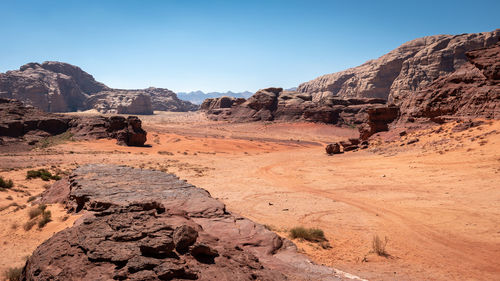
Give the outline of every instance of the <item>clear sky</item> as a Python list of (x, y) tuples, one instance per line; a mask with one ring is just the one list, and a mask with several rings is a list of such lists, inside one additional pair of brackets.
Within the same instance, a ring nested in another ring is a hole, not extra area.
[(18, 68), (25, 63), (52, 60), (67, 62), (78, 66), (109, 86), (119, 88), (144, 88), (150, 86), (163, 87), (178, 91), (202, 90), (206, 91), (252, 91), (269, 86), (292, 87), (321, 75), (338, 71), (361, 64), (367, 60), (379, 57), (403, 43), (418, 37), (437, 34), (454, 34), (491, 31), (500, 27), (500, 1), (402, 1), (365, 1), (267, 0), (259, 1), (243, 0), (223, 1), (199, 0), (143, 1), (35, 0), (14, 1), (0, 0), (0, 72)]

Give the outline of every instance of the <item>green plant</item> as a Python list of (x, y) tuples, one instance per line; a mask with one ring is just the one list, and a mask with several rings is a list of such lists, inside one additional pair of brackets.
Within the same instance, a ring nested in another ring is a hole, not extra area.
[(10, 281), (18, 281), (20, 280), (23, 268), (24, 267), (13, 267), (15, 268), (10, 268), (6, 270), (5, 275), (6, 279)]
[(43, 228), (48, 222), (52, 221), (51, 216), (51, 212), (48, 210), (42, 212), (42, 216), (41, 220), (39, 220), (38, 224), (38, 228)]
[(325, 238), (323, 230), (316, 228), (306, 228), (299, 226), (301, 227), (295, 227), (291, 229), (290, 230), (290, 237), (293, 239), (302, 239), (313, 242), (318, 242), (327, 241), (327, 239)]
[(26, 179), (40, 178), (45, 181), (54, 180), (59, 180), (62, 178), (58, 175), (52, 175), (48, 170), (44, 169), (39, 169), (37, 170), (28, 170), (27, 172)]
[(385, 257), (390, 255), (386, 252), (386, 246), (388, 242), (388, 238), (386, 237), (385, 237), (383, 242), (378, 235), (376, 235), (373, 237), (372, 244), (372, 251), (378, 255), (380, 256), (384, 256)]
[(4, 178), (0, 176), (0, 188), (10, 189), (11, 188), (14, 186), (13, 181), (9, 179), (10, 180), (4, 180)]
[(59, 135), (51, 136), (41, 140), (36, 146), (40, 148), (45, 148), (70, 141), (74, 141), (73, 136), (73, 134), (69, 132), (65, 132)]

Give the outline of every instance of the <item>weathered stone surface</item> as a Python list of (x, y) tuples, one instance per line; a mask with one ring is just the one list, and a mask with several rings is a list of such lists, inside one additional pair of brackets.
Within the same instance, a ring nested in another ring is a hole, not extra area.
[(467, 62), (465, 53), (472, 50), (491, 46), (497, 43), (500, 37), (500, 29), (491, 32), (455, 35), (439, 35), (420, 38), (410, 41), (404, 44), (385, 55), (377, 59), (369, 61), (360, 66), (336, 73), (324, 75), (308, 82), (301, 84), (298, 88), (298, 92), (310, 93), (319, 99), (331, 96), (339, 96), (343, 98), (358, 97), (370, 97), (381, 98), (398, 105), (415, 91), (423, 88), (439, 77), (455, 71)]
[(377, 106), (368, 108), (359, 114), (357, 118), (361, 118), (364, 120), (358, 128), (360, 135), (360, 140), (366, 140), (375, 133), (389, 130), (389, 124), (393, 122), (399, 115), (399, 108), (395, 106)]
[(405, 121), (409, 118), (424, 118), (433, 120), (442, 116), (454, 116), (472, 118), (482, 117), (500, 119), (500, 42), (488, 48), (475, 50), (467, 53), (468, 62), (461, 66), (457, 71), (441, 77), (403, 101), (401, 105), (401, 121)]
[(264, 121), (271, 121), (275, 120), (286, 121), (300, 121), (321, 122), (331, 124), (356, 124), (356, 114), (363, 109), (376, 105), (384, 104), (386, 100), (371, 98), (341, 99), (337, 97), (333, 98), (315, 99), (310, 94), (291, 91), (284, 91), (280, 88), (270, 88), (257, 91), (252, 97), (247, 100), (224, 97), (217, 99), (206, 99), (200, 108), (205, 112), (210, 119), (215, 120), (227, 120), (235, 122)]
[(31, 63), (21, 66), (20, 70), (0, 73), (0, 97), (20, 100), (26, 104), (38, 107), (47, 112), (70, 112), (80, 110), (95, 109), (103, 113), (128, 114), (152, 114), (154, 110), (177, 111), (186, 111), (197, 110), (197, 106), (189, 102), (178, 99), (175, 93), (167, 89), (155, 88), (149, 88), (142, 90), (128, 90), (112, 89), (97, 81), (90, 75), (78, 67), (66, 63), (56, 62), (44, 62), (43, 64)]
[(100, 92), (89, 97), (86, 101), (88, 108), (92, 108), (102, 113), (119, 114), (132, 114), (149, 115), (154, 113), (150, 96), (144, 93), (132, 91), (120, 90), (111, 90)]
[(72, 227), (57, 233), (37, 248), (27, 262), (23, 272), (23, 280), (161, 280), (184, 279), (215, 280), (341, 280), (334, 269), (316, 265), (299, 253), (291, 242), (278, 236), (261, 225), (227, 212), (223, 204), (210, 196), (208, 192), (180, 180), (173, 175), (160, 172), (112, 165), (88, 165), (76, 169), (70, 177), (68, 204), (69, 209), (85, 215)]
[(336, 143), (331, 143), (333, 144), (329, 144), (325, 147), (326, 153), (330, 155), (335, 154), (339, 154), (341, 153), (340, 144)]
[(140, 120), (136, 116), (131, 116), (127, 118), (120, 116), (105, 117), (101, 116), (78, 116), (60, 115), (44, 112), (32, 106), (27, 106), (20, 102), (15, 100), (0, 98), (0, 137), (5, 137), (14, 142), (27, 142), (30, 144), (35, 144), (39, 141), (47, 137), (69, 132), (74, 139), (87, 139), (116, 138), (119, 144), (139, 146), (144, 145), (146, 138), (146, 132), (142, 129)]

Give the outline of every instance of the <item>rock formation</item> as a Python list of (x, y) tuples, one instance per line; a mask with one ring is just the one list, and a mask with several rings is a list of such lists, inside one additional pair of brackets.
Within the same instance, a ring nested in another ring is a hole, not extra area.
[(131, 116), (127, 118), (120, 116), (105, 117), (103, 116), (78, 116), (60, 115), (44, 112), (37, 108), (31, 106), (27, 106), (20, 102), (15, 100), (0, 98), (0, 143), (6, 144), (14, 142), (26, 142), (29, 144), (34, 144), (47, 137), (69, 132), (74, 139), (89, 139), (112, 138), (117, 139), (118, 144), (139, 146), (144, 145), (146, 138), (146, 132), (142, 129), (140, 120), (136, 116)]
[(351, 125), (356, 124), (360, 120), (356, 115), (370, 107), (384, 104), (386, 100), (373, 98), (354, 98), (350, 99), (332, 98), (326, 98), (322, 100), (313, 100), (311, 95), (303, 93), (291, 91), (285, 91), (281, 88), (266, 88), (258, 91), (247, 100), (241, 98), (223, 97), (215, 99), (206, 99), (199, 109), (204, 111), (210, 119), (217, 120), (226, 120), (238, 122), (259, 121), (270, 121), (274, 120), (287, 121), (303, 121), (320, 122), (332, 124), (347, 124)]
[(423, 118), (435, 120), (447, 116), (474, 117), (493, 118), (497, 119), (500, 118), (500, 43), (487, 48), (476, 50), (466, 53), (468, 61), (454, 72), (439, 78), (407, 98), (402, 102), (401, 107), (402, 121), (414, 120), (416, 118)]
[(333, 269), (315, 264), (297, 252), (296, 247), (288, 240), (280, 237), (263, 226), (228, 212), (223, 204), (211, 197), (208, 192), (180, 180), (173, 175), (157, 171), (133, 169), (128, 167), (109, 165), (86, 165), (75, 170), (67, 183), (67, 205), (70, 210), (84, 215), (74, 226), (57, 233), (38, 247), (29, 258), (23, 271), (22, 280), (168, 280), (176, 279), (205, 280), (341, 280), (349, 279)]
[(103, 113), (146, 114), (152, 114), (153, 110), (182, 111), (196, 110), (197, 106), (186, 101), (180, 101), (173, 92), (167, 89), (151, 88), (140, 90), (128, 90), (112, 89), (97, 81), (89, 74), (77, 67), (66, 63), (56, 62), (46, 62), (42, 63), (29, 63), (20, 67), (18, 71), (9, 71), (0, 74), (0, 97), (20, 100), (29, 105), (35, 106), (47, 112), (68, 112), (91, 109), (95, 109)]
[(202, 104), (206, 99), (212, 98), (227, 97), (239, 98), (243, 98), (245, 99), (250, 97), (253, 93), (248, 91), (240, 92), (233, 92), (229, 91), (225, 92), (211, 92), (205, 93), (202, 91), (194, 91), (192, 92), (178, 92), (177, 95), (180, 99), (185, 100), (198, 105)]
[(367, 62), (362, 65), (343, 71), (322, 76), (298, 86), (298, 92), (309, 93), (315, 96), (339, 96), (344, 98), (359, 97), (372, 97), (385, 99), (394, 104), (399, 105), (414, 92), (423, 88), (439, 77), (455, 71), (467, 62), (466, 52), (477, 49), (491, 46), (497, 43), (500, 37), (500, 29), (491, 32), (455, 35), (439, 35), (420, 38), (410, 41), (381, 57)]

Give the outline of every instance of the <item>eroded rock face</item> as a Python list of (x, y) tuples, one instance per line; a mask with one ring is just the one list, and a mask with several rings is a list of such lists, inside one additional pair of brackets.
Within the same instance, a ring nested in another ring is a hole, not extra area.
[(26, 104), (38, 107), (47, 112), (69, 112), (81, 110), (95, 109), (102, 113), (127, 114), (152, 114), (154, 110), (177, 111), (184, 111), (197, 110), (197, 106), (189, 102), (179, 100), (175, 93), (167, 89), (155, 88), (149, 88), (142, 90), (128, 90), (112, 89), (97, 81), (90, 75), (78, 67), (66, 63), (56, 62), (45, 62), (41, 64), (31, 63), (21, 66), (20, 70), (0, 73), (0, 97), (20, 100)]
[(121, 116), (103, 117), (105, 116), (78, 116), (60, 115), (44, 112), (37, 108), (31, 106), (27, 106), (20, 102), (15, 100), (0, 98), (0, 138), (4, 144), (23, 142), (30, 144), (34, 144), (47, 137), (61, 134), (66, 132), (71, 133), (71, 137), (75, 139), (89, 139), (112, 138), (117, 139), (118, 144), (139, 146), (144, 145), (146, 138), (146, 133), (142, 128), (140, 119), (134, 116), (126, 118)]
[(291, 91), (285, 91), (281, 88), (270, 88), (257, 91), (254, 95), (247, 100), (225, 97), (205, 100), (201, 107), (210, 119), (217, 120), (227, 120), (235, 122), (264, 121), (271, 121), (275, 120), (286, 121), (302, 121), (321, 122), (331, 124), (358, 124), (361, 119), (357, 118), (357, 114), (363, 110), (370, 107), (385, 104), (385, 100), (381, 99), (367, 98), (361, 98), (343, 99), (338, 97), (326, 96), (316, 99), (310, 94)]
[(122, 90), (113, 90), (111, 91), (103, 91), (88, 98), (87, 102), (87, 106), (96, 110), (101, 113), (118, 114), (132, 114), (149, 115), (153, 114), (153, 109), (150, 96), (144, 93)]
[(23, 272), (23, 280), (161, 280), (184, 279), (211, 280), (341, 280), (335, 269), (316, 265), (298, 253), (295, 246), (289, 241), (278, 236), (261, 225), (227, 212), (224, 205), (210, 196), (208, 192), (180, 180), (173, 175), (160, 172), (112, 165), (86, 165), (75, 170), (68, 183), (69, 191), (67, 203), (70, 210), (84, 214), (81, 220), (72, 227), (57, 233), (37, 248), (27, 262)]
[(442, 116), (446, 116), (495, 118), (496, 119), (500, 118), (500, 42), (488, 48), (480, 49), (466, 53), (468, 62), (461, 66), (457, 71), (441, 77), (403, 101), (401, 105), (402, 121), (406, 121), (412, 118), (422, 118), (434, 120)]
[[(47, 112), (62, 112), (75, 111), (85, 109), (86, 93), (82, 91), (76, 79), (66, 74), (72, 72), (79, 72), (82, 70), (71, 65), (67, 65), (69, 69), (62, 67), (57, 67), (52, 62), (43, 64), (31, 63), (21, 66), (20, 71), (10, 71), (0, 74), (0, 97), (5, 98), (16, 99), (30, 105), (35, 106)], [(43, 67), (55, 68), (62, 72), (54, 72)], [(83, 85), (92, 84), (91, 82), (86, 80), (82, 77)], [(92, 76), (85, 77), (93, 80)], [(96, 83), (95, 87), (99, 87)]]
[(369, 61), (360, 66), (339, 72), (322, 76), (298, 86), (298, 92), (310, 93), (314, 96), (337, 95), (344, 98), (357, 97), (371, 97), (385, 99), (398, 106), (409, 96), (426, 86), (439, 77), (455, 71), (467, 62), (466, 52), (477, 49), (491, 46), (497, 43), (500, 37), (500, 29), (491, 32), (456, 35), (439, 35), (420, 38), (407, 42), (389, 53), (377, 59)]

